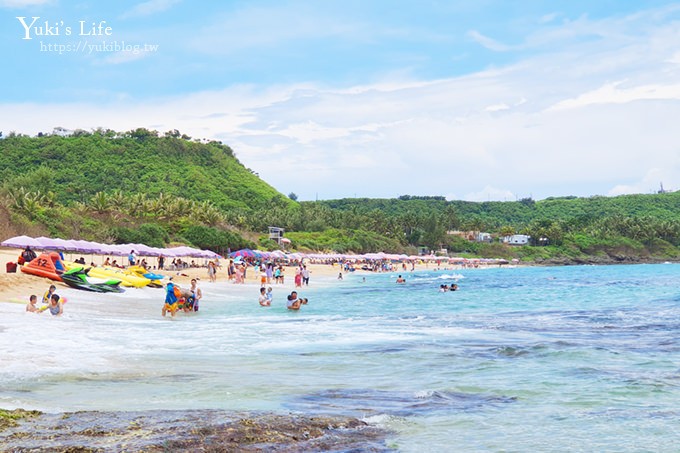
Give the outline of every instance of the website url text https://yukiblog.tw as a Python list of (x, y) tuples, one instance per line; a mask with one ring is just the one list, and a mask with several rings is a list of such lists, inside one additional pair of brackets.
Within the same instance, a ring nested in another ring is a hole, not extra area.
[(69, 53), (77, 53), (90, 54), (102, 52), (129, 52), (134, 54), (138, 54), (144, 52), (157, 52), (159, 44), (131, 44), (124, 41), (102, 41), (90, 43), (86, 40), (80, 40), (69, 43), (47, 43), (40, 40), (40, 52), (52, 52), (60, 54)]

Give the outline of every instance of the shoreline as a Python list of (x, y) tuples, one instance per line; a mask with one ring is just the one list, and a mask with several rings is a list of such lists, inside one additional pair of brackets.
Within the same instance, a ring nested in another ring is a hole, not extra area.
[[(51, 284), (55, 284), (58, 290), (62, 288), (66, 289), (71, 287), (61, 282), (56, 282), (49, 279), (22, 273), (18, 268), (16, 273), (6, 273), (6, 263), (16, 261), (22, 249), (0, 248), (0, 302), (12, 302), (27, 301), (30, 294), (42, 295)], [(522, 262), (518, 264), (502, 265), (507, 268), (534, 266), (544, 267), (557, 266), (590, 265), (645, 264), (658, 264), (675, 261), (656, 259), (643, 259), (639, 257), (623, 256), (617, 258), (592, 256), (585, 258), (560, 258), (540, 259), (530, 262)], [(210, 284), (206, 267), (196, 267), (183, 269), (179, 271), (157, 270), (152, 267), (149, 271), (173, 277), (173, 281), (183, 288), (189, 287), (191, 278), (198, 278), (202, 287)], [(316, 278), (321, 278), (326, 281), (336, 280), (340, 269), (338, 265), (323, 264), (310, 261), (305, 263), (310, 271), (312, 283)], [(415, 271), (442, 270), (460, 271), (470, 269), (459, 265), (451, 265), (438, 267), (433, 263), (416, 263)], [(293, 267), (284, 267), (286, 277), (283, 284), (267, 284), (267, 286), (285, 288), (290, 291), (295, 289)], [(259, 276), (255, 276), (252, 267), (248, 269), (246, 281), (242, 284), (234, 284), (234, 287), (260, 287), (260, 281)], [(222, 259), (216, 275), (216, 282), (229, 282), (226, 270), (229, 259)], [(86, 261), (100, 265), (104, 262), (106, 255), (86, 255)], [(479, 269), (496, 267), (496, 265), (480, 265)], [(373, 272), (356, 269), (357, 273), (371, 274)], [(73, 259), (81, 255), (67, 254), (67, 258)], [(405, 271), (400, 269), (391, 272), (411, 272), (410, 267)], [(155, 263), (156, 257), (148, 257), (150, 263)], [(134, 287), (128, 290), (134, 291)], [(123, 257), (118, 257), (123, 261)]]
[[(61, 289), (73, 289), (64, 283), (23, 273), (18, 267), (16, 273), (6, 273), (6, 263), (16, 261), (22, 249), (0, 248), (0, 302), (10, 301), (16, 303), (20, 300), (28, 302), (28, 296), (34, 294), (41, 296), (52, 283), (57, 287), (57, 293)], [(173, 281), (183, 288), (188, 288), (192, 278), (199, 278), (199, 285), (203, 288), (210, 284), (207, 267), (189, 267), (178, 271), (158, 270), (151, 267), (150, 272), (159, 273), (169, 277), (173, 277)], [(312, 260), (305, 263), (310, 272), (310, 280), (312, 284), (316, 281), (322, 280), (327, 283), (337, 280), (338, 273), (342, 270), (338, 264), (317, 263)], [(284, 266), (285, 278), (283, 284), (266, 284), (275, 288), (284, 288), (288, 291), (294, 290), (294, 267)], [(466, 269), (458, 265), (450, 265), (438, 267), (433, 263), (419, 263), (415, 265), (415, 271), (442, 270), (458, 271)], [(260, 287), (260, 277), (255, 275), (253, 268), (249, 267), (246, 274), (246, 281), (242, 284), (232, 284), (233, 288), (244, 287)], [(227, 272), (228, 259), (224, 259), (220, 261), (221, 267), (217, 269), (216, 282), (229, 283)], [(86, 262), (93, 262), (98, 265), (104, 262), (106, 255), (84, 255)], [(409, 263), (407, 270), (398, 269), (389, 272), (397, 273), (401, 272), (406, 273), (411, 272)], [(81, 256), (77, 254), (67, 254), (66, 259), (73, 260)], [(354, 273), (367, 275), (373, 272), (357, 269)], [(147, 257), (152, 265), (156, 262), (156, 257)], [(134, 292), (135, 288), (130, 288), (125, 290)], [(503, 265), (509, 267), (518, 267), (514, 265)], [(115, 257), (122, 261), (122, 257)], [(346, 272), (342, 271), (345, 276)]]

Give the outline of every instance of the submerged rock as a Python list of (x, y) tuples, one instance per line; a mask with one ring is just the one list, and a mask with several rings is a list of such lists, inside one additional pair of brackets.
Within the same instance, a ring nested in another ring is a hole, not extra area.
[(228, 451), (276, 451), (280, 452), (307, 451), (364, 451), (383, 452), (390, 451), (385, 444), (387, 432), (352, 417), (288, 415), (265, 413), (238, 413), (213, 410), (121, 412), (105, 412), (93, 411), (56, 414), (45, 414), (34, 411), (0, 411), (0, 420), (11, 420), (0, 425), (0, 443), (3, 451), (26, 452), (88, 452), (139, 451), (152, 452), (185, 451), (219, 452)]

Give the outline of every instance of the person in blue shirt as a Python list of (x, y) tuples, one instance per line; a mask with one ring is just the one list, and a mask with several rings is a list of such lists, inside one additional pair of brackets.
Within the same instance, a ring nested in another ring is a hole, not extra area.
[(166, 286), (166, 293), (165, 302), (162, 311), (162, 315), (164, 318), (168, 310), (173, 318), (177, 309), (177, 303), (178, 299), (175, 293), (175, 289), (176, 287), (172, 281), (171, 277)]

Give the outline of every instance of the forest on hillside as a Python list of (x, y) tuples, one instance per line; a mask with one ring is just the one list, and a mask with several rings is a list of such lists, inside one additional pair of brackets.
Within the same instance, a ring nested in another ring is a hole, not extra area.
[[(16, 234), (45, 235), (113, 242), (139, 242), (160, 247), (175, 242), (223, 252), (248, 246), (271, 250), (279, 246), (266, 238), (268, 226), (283, 227), (295, 250), (311, 251), (416, 253), (420, 247), (432, 250), (446, 249), (449, 253), (466, 256), (500, 257), (549, 262), (591, 262), (657, 260), (674, 260), (680, 256), (680, 192), (612, 197), (564, 197), (541, 200), (524, 199), (513, 202), (482, 202), (448, 201), (442, 197), (402, 196), (395, 199), (347, 199), (300, 203), (280, 193), (239, 162), (230, 147), (218, 142), (193, 139), (174, 130), (163, 133), (142, 129), (123, 132), (101, 130), (43, 134), (33, 137), (13, 133), (0, 139), (0, 219), (0, 235), (7, 237)], [(531, 246), (511, 247), (499, 242), (501, 237), (522, 233), (532, 237)], [(492, 243), (469, 241), (449, 233), (455, 231), (491, 233)]]

